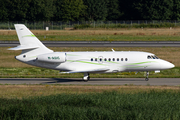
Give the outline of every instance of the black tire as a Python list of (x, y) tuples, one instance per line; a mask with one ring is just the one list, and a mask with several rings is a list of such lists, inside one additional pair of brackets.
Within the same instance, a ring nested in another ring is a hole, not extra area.
[(86, 81), (85, 79), (84, 82), (88, 82), (90, 79), (90, 77), (88, 77)]
[(84, 80), (84, 82), (88, 82), (88, 80)]
[(145, 78), (145, 81), (149, 81), (149, 78)]

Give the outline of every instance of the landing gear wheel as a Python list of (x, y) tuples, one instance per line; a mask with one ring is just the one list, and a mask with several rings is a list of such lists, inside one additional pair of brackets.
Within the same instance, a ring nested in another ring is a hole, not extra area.
[(84, 78), (84, 82), (88, 82), (90, 79), (90, 77), (87, 77), (86, 81)]
[(148, 81), (149, 79), (150, 78), (145, 78), (145, 81)]
[(149, 72), (147, 70), (146, 75), (145, 81), (148, 81), (149, 80), (148, 75), (149, 77)]
[(88, 82), (90, 79), (89, 73), (84, 73), (84, 77), (83, 78), (84, 82)]

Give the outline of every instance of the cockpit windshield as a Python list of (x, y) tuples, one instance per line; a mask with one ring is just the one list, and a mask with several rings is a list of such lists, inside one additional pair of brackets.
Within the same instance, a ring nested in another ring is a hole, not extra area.
[(153, 56), (157, 59), (160, 59), (156, 56)]
[(148, 54), (147, 59), (159, 59), (157, 56), (153, 55), (149, 55)]

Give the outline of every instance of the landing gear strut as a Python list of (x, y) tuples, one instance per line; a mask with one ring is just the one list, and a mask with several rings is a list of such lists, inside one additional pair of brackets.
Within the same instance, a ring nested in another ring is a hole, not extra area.
[(84, 73), (83, 81), (84, 80), (86, 82), (88, 82), (90, 79), (89, 73)]
[(148, 75), (149, 77), (149, 72), (147, 70), (146, 75), (145, 81), (148, 81), (149, 80)]

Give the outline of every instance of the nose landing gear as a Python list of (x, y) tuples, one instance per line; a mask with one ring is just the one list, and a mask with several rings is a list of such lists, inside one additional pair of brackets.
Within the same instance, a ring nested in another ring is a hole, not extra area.
[(146, 71), (146, 76), (145, 81), (148, 81), (149, 80), (148, 75), (149, 77), (149, 71)]

